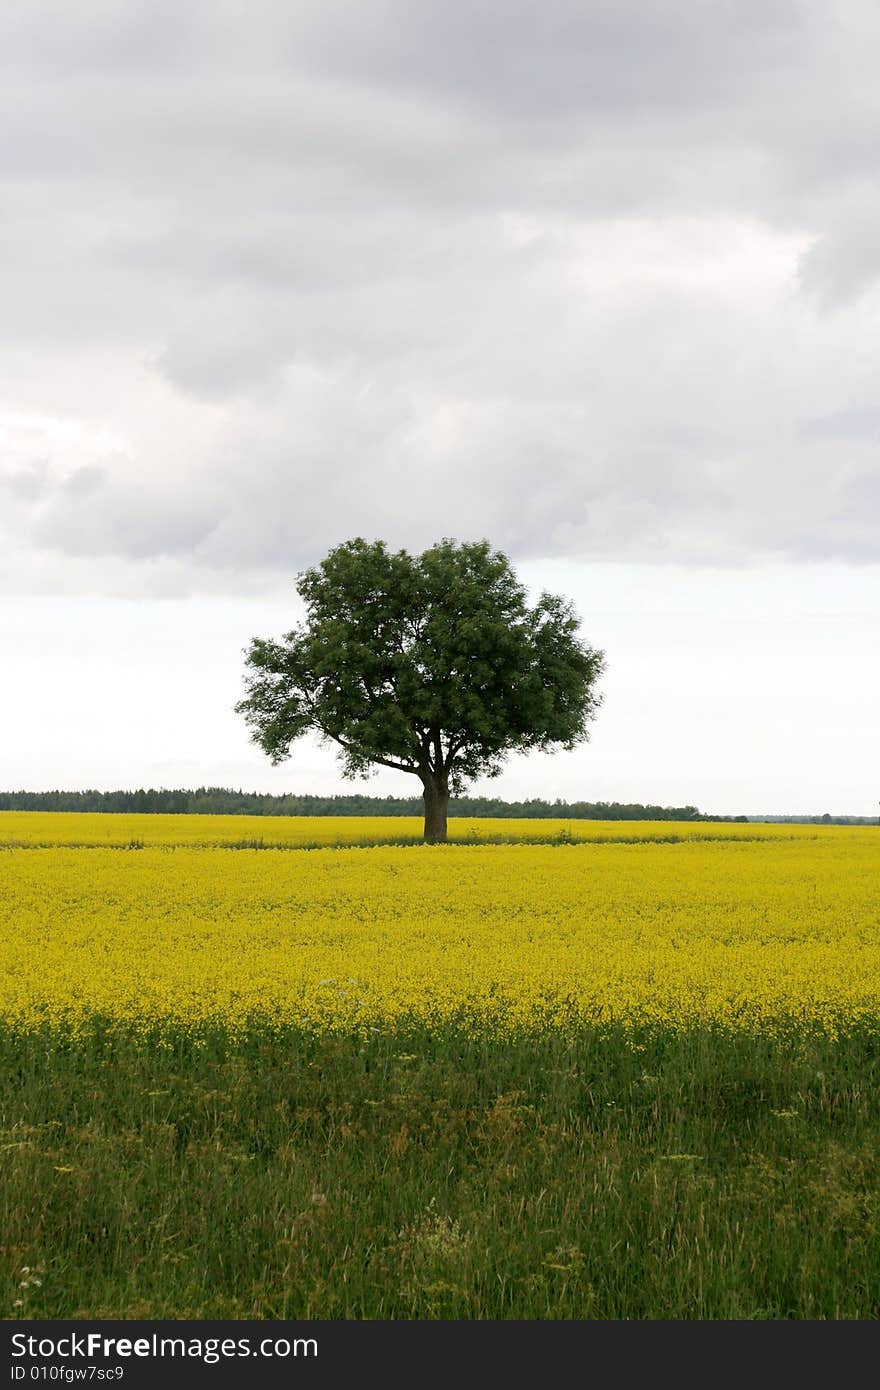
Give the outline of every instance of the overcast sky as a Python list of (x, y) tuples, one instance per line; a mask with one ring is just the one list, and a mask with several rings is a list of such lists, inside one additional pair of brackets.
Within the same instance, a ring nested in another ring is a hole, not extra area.
[[(296, 790), (344, 790), (331, 756), (314, 749), (271, 771), (229, 711), (240, 692), (243, 643), (291, 626), (295, 572), (353, 534), (417, 550), (444, 535), (488, 539), (508, 552), (530, 586), (569, 592), (583, 616), (585, 637), (607, 651), (606, 699), (589, 746), (577, 754), (513, 763), (496, 792), (694, 802), (714, 811), (875, 811), (880, 794), (876, 721), (880, 579), (880, 83), (880, 9), (868, 0), (365, 0), (185, 0), (77, 0), (28, 3), (0, 8), (0, 606), (2, 786), (238, 783)], [(412, 790), (393, 776), (373, 788)]]

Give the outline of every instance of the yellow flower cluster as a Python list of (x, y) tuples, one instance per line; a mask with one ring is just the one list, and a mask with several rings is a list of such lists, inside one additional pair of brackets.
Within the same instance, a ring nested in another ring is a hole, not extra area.
[[(401, 841), (422, 842), (423, 821), (420, 817), (276, 816), (71, 813), (0, 811), (0, 848), (25, 846), (122, 847), (130, 846), (269, 847), (309, 848), (342, 845), (370, 845)], [(456, 817), (449, 821), (449, 840), (469, 844), (506, 842), (599, 841), (629, 843), (649, 840), (780, 839), (840, 836), (842, 828), (778, 824), (767, 825), (726, 822), (628, 821), (474, 818)]]
[[(753, 838), (694, 839), (675, 843), (607, 843), (622, 823), (580, 822), (592, 843), (321, 849), (310, 853), (165, 845), (128, 852), (107, 848), (11, 849), (0, 854), (0, 1016), (17, 1032), (49, 1025), (80, 1030), (96, 1018), (144, 1030), (222, 1026), (239, 1035), (255, 1025), (293, 1025), (320, 1031), (457, 1023), (478, 1033), (515, 1034), (535, 1028), (566, 1028), (590, 1021), (775, 1031), (801, 1025), (831, 1032), (880, 1024), (880, 829), (719, 826), (718, 831), (751, 831)], [(220, 839), (226, 826), (211, 830), (205, 817), (142, 817), (163, 834), (168, 823)], [(108, 843), (125, 843), (135, 817), (81, 817), (107, 826)], [(65, 837), (71, 817), (52, 817), (57, 838)], [(47, 833), (48, 816), (41, 820), (34, 843)]]

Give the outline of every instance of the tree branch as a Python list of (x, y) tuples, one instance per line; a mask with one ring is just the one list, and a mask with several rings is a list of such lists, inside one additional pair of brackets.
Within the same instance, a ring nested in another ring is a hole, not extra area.
[(450, 740), (448, 747), (447, 755), (443, 765), (443, 772), (448, 773), (452, 765), (455, 755), (464, 747), (466, 740), (462, 740), (456, 741)]
[[(362, 754), (366, 761), (376, 763), (397, 770), (419, 774), (419, 766), (415, 763), (402, 763), (376, 755), (370, 755)], [(340, 736), (327, 729), (322, 725), (318, 724), (317, 726), (322, 734), (336, 742), (347, 751), (352, 751), (352, 745)]]
[(434, 769), (435, 774), (439, 774), (443, 772), (444, 768), (444, 764), (441, 733), (440, 727), (435, 727), (431, 731), (434, 753)]
[[(304, 698), (308, 704), (310, 713), (316, 728), (326, 737), (336, 742), (347, 751), (357, 751), (352, 745), (338, 734), (327, 728), (321, 721), (316, 711), (314, 701), (309, 695), (307, 691), (303, 691)], [(418, 775), (420, 771), (419, 764), (398, 762), (379, 756), (365, 756), (367, 761), (376, 763), (393, 769), (412, 773)]]

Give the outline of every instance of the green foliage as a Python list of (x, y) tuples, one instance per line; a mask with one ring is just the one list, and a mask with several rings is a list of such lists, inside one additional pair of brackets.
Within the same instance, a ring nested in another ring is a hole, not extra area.
[[(422, 810), (422, 797), (371, 796), (360, 793), (321, 796), (312, 794), (247, 792), (237, 788), (201, 787), (193, 789), (96, 790), (31, 792), (23, 790), (0, 792), (0, 811), (68, 811), (114, 813), (238, 814), (276, 816), (414, 816)], [(655, 804), (550, 800), (535, 798), (514, 802), (479, 796), (451, 797), (448, 808), (451, 816), (498, 818), (691, 821), (704, 820), (741, 823), (824, 823), (824, 817), (796, 816), (728, 816), (704, 813), (694, 806), (659, 806)], [(830, 823), (853, 825), (876, 824), (877, 817), (837, 816)]]
[(294, 741), (310, 730), (338, 747), (346, 776), (361, 776), (381, 765), (418, 775), (424, 783), (459, 792), (473, 776), (497, 776), (508, 753), (533, 749), (572, 748), (584, 739), (600, 700), (595, 688), (604, 664), (603, 655), (577, 639), (578, 621), (566, 600), (544, 593), (531, 609), (506, 557), (483, 541), (465, 544), (445, 539), (417, 557), (357, 538), (334, 549), (318, 566), (301, 574), (296, 588), (307, 606), (306, 621), (279, 641), (254, 638), (247, 655), (247, 696), (237, 707), (250, 724), (254, 739), (276, 764), (286, 758)]
[[(290, 793), (278, 794), (251, 792), (230, 788), (202, 787), (195, 789), (152, 789), (101, 791), (0, 792), (0, 810), (119, 813), (139, 812), (156, 813), (291, 816), (416, 816), (422, 809), (422, 797), (369, 796), (361, 793), (322, 796)], [(695, 806), (667, 807), (641, 803), (548, 801), (539, 797), (513, 803), (496, 798), (465, 796), (450, 799), (449, 809), (451, 816), (500, 818), (693, 821), (707, 819)], [(710, 819), (746, 821), (748, 817), (716, 817)]]

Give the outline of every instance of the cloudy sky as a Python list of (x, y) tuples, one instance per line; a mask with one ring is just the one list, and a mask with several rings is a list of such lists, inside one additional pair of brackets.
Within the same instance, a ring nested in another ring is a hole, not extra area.
[[(368, 0), (173, 0), (34, 0), (0, 10), (0, 584), (2, 786), (226, 783), (283, 790), (344, 790), (331, 755), (310, 746), (282, 769), (269, 770), (229, 708), (241, 692), (241, 649), (253, 633), (280, 633), (297, 617), (293, 577), (332, 545), (358, 534), (417, 550), (444, 535), (488, 538), (508, 552), (531, 588), (552, 587), (574, 598), (589, 640), (607, 651), (606, 699), (590, 745), (576, 754), (513, 763), (496, 792), (693, 802), (713, 810), (875, 813), (880, 792), (876, 722), (880, 580), (880, 86), (880, 10), (868, 0)], [(388, 773), (372, 789), (414, 789)]]

